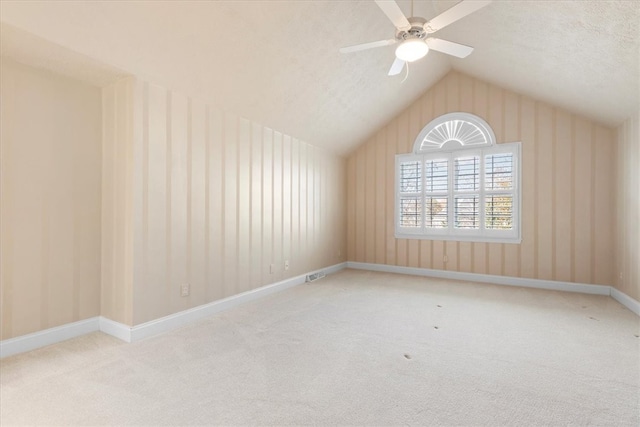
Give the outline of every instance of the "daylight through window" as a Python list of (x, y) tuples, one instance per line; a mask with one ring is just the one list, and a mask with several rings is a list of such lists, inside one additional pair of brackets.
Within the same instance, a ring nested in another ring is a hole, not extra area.
[(466, 113), (455, 113), (440, 117), (425, 127), (416, 141), (413, 154), (400, 155), (396, 157), (397, 184), (396, 189), (396, 236), (402, 238), (418, 238), (425, 239), (512, 242), (517, 244), (520, 240), (519, 178), (520, 154), (520, 142), (495, 144), (495, 138), (489, 126), (480, 118)]

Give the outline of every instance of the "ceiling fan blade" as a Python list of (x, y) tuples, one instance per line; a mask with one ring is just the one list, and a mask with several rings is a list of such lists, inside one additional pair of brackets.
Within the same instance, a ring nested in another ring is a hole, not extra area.
[(433, 33), (457, 21), (491, 3), (491, 0), (464, 0), (444, 12), (426, 23), (424, 26), (425, 31), (429, 33)]
[(392, 0), (375, 0), (375, 2), (380, 8), (387, 16), (392, 22), (396, 28), (401, 29), (407, 30), (411, 28), (411, 26), (405, 15), (403, 13), (396, 2)]
[(445, 40), (436, 38), (427, 38), (426, 42), (430, 49), (437, 51), (460, 58), (464, 58), (473, 52), (474, 48), (472, 47)]
[(398, 41), (395, 39), (390, 39), (386, 40), (383, 40), (355, 45), (341, 48), (338, 50), (342, 53), (347, 53), (359, 51), (377, 47), (386, 46), (391, 45), (396, 43)]
[(403, 69), (405, 65), (405, 61), (400, 59), (396, 57), (388, 73), (388, 76), (393, 76), (399, 74)]

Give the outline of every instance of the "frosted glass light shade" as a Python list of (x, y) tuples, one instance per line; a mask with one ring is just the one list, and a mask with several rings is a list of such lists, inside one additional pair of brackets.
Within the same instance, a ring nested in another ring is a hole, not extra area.
[(412, 62), (424, 57), (428, 53), (429, 49), (427, 45), (423, 40), (419, 39), (410, 39), (401, 43), (397, 48), (395, 53), (396, 53), (397, 58), (408, 62)]

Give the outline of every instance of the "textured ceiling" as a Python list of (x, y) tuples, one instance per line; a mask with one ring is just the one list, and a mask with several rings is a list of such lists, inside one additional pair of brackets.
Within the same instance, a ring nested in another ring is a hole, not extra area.
[[(640, 69), (640, 3), (633, 1), (590, 2), (586, 1), (497, 1), (437, 33), (439, 37), (474, 46), (476, 51), (466, 59), (453, 59), (436, 52), (411, 65), (408, 78), (403, 82), (404, 74), (390, 78), (386, 74), (394, 56), (392, 46), (345, 55), (337, 51), (342, 46), (389, 38), (395, 33), (390, 22), (374, 3), (369, 1), (192, 1), (126, 1), (112, 2), (90, 1), (20, 1), (0, 1), (3, 55), (68, 74), (74, 74), (74, 60), (78, 63), (77, 77), (99, 84), (127, 72), (204, 100), (311, 143), (341, 153), (347, 153), (403, 109), (453, 67), (461, 71), (569, 109), (614, 126), (638, 110)], [(453, 5), (456, 1), (415, 1), (414, 14), (430, 19)], [(399, 1), (404, 13), (410, 15), (410, 1)]]

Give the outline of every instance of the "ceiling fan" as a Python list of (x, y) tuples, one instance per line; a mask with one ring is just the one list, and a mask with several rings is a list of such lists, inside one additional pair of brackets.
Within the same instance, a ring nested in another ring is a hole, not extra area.
[[(431, 49), (463, 59), (473, 51), (472, 47), (433, 37), (430, 35), (489, 4), (492, 0), (464, 0), (432, 19), (428, 21), (420, 17), (405, 17), (397, 3), (393, 0), (375, 0), (375, 2), (396, 27), (395, 38), (377, 41), (341, 48), (340, 53), (348, 53), (400, 43), (395, 52), (396, 57), (388, 73), (389, 76), (397, 75), (401, 72), (407, 62), (413, 62), (425, 56)], [(413, 16), (413, 0), (411, 6)]]

